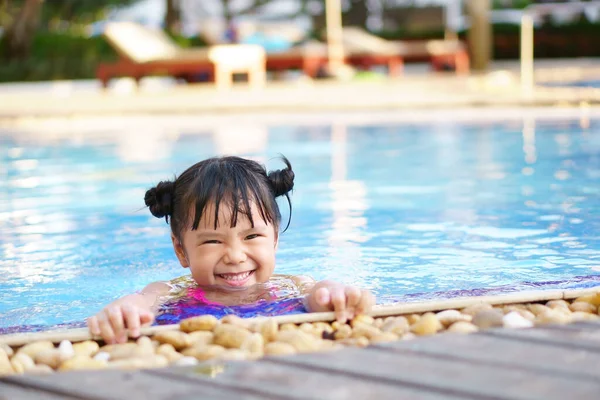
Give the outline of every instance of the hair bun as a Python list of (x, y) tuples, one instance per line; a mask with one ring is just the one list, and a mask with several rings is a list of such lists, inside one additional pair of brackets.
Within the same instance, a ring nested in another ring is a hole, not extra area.
[(150, 189), (146, 192), (144, 199), (146, 206), (148, 206), (152, 215), (158, 218), (167, 217), (172, 214), (172, 203), (174, 188), (174, 183), (170, 181), (161, 181), (157, 186)]
[(272, 185), (274, 191), (275, 197), (285, 195), (290, 192), (293, 188), (295, 175), (293, 171), (290, 163), (288, 159), (284, 157), (282, 157), (283, 162), (286, 164), (286, 168), (269, 172), (268, 178)]

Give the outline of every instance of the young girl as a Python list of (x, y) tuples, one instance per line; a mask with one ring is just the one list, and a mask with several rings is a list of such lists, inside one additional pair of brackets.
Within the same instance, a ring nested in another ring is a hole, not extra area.
[[(287, 168), (266, 173), (265, 167), (254, 161), (237, 157), (223, 157), (204, 160), (188, 168), (174, 181), (164, 181), (146, 192), (145, 202), (153, 216), (170, 222), (172, 241), (175, 253), (182, 267), (189, 268), (195, 285), (194, 292), (209, 304), (231, 305), (251, 302), (271, 296), (265, 285), (273, 277), (281, 216), (275, 197), (283, 196), (287, 198), (291, 216), (291, 202), (288, 194), (294, 186), (294, 173), (288, 160), (283, 158)], [(87, 321), (91, 334), (102, 336), (107, 343), (127, 342), (128, 333), (131, 337), (139, 337), (141, 325), (153, 323), (156, 310), (175, 287), (171, 282), (156, 282), (148, 285), (140, 292), (126, 296), (113, 302)], [(329, 281), (315, 282), (306, 278), (294, 277), (293, 281), (304, 296), (304, 305), (308, 312), (335, 311), (337, 319), (342, 322), (359, 313), (368, 312), (374, 303), (374, 297), (367, 291)]]

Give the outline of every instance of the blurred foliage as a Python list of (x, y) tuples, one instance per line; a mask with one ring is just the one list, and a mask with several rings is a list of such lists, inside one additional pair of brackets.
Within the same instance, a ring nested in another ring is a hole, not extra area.
[[(600, 36), (600, 22), (590, 22), (586, 20), (558, 25), (547, 23), (535, 29), (534, 34), (534, 57), (540, 58), (596, 57), (600, 57), (600, 41), (594, 39)], [(512, 24), (494, 24), (493, 29), (493, 53), (495, 59), (518, 59), (520, 55), (520, 26)], [(462, 31), (459, 36), (464, 39), (467, 34)]]
[(133, 4), (140, 0), (95, 0), (91, 1), (77, 0), (0, 0), (0, 26), (4, 34), (0, 37), (0, 56), (3, 62), (13, 64), (18, 60), (23, 60), (29, 57), (35, 36), (43, 31), (62, 32), (68, 32), (72, 34), (83, 34), (90, 23), (105, 18), (111, 10)]
[[(0, 63), (0, 82), (72, 79), (93, 79), (98, 64), (102, 62), (110, 62), (117, 59), (117, 55), (102, 37), (88, 37), (66, 33), (41, 32), (35, 36), (30, 57), (23, 61), (7, 62)], [(547, 25), (535, 30), (535, 56), (541, 58), (564, 57), (600, 57), (600, 41), (592, 39), (600, 36), (600, 23), (581, 22), (560, 26)], [(517, 59), (519, 55), (519, 26), (508, 24), (494, 25), (494, 59)], [(406, 40), (442, 37), (442, 32), (422, 32), (418, 37), (406, 35), (402, 32), (377, 32), (378, 35), (390, 40)], [(172, 36), (174, 41), (183, 47), (206, 46), (200, 37), (190, 37)], [(465, 39), (465, 32), (459, 32), (460, 38)]]
[(38, 34), (34, 38), (30, 56), (24, 60), (14, 60), (0, 64), (0, 82), (15, 81), (27, 81), (73, 79), (92, 78), (98, 62), (113, 60), (117, 58), (110, 47), (101, 38), (90, 38), (80, 37), (64, 34)]
[[(40, 29), (52, 30), (56, 28), (60, 29), (71, 24), (87, 24), (105, 18), (111, 10), (128, 6), (141, 0), (45, 0), (41, 9), (40, 16)], [(21, 7), (23, 6), (25, 0), (0, 0), (0, 24), (5, 27), (9, 26)]]
[(580, 2), (578, 1), (586, 2), (590, 2), (595, 0), (492, 0), (492, 9), (523, 9), (529, 6), (534, 4), (557, 3), (563, 3), (571, 1)]
[[(109, 44), (101, 36), (89, 37), (65, 33), (40, 32), (34, 38), (31, 53), (27, 59), (20, 61), (0, 62), (0, 82), (75, 79), (95, 79), (95, 72), (99, 63), (116, 61), (118, 56)], [(206, 44), (201, 39), (193, 37), (191, 38), (176, 36), (172, 39), (182, 47), (202, 46)]]
[[(584, 19), (580, 21), (558, 25), (548, 22), (535, 29), (534, 37), (535, 45), (534, 50), (536, 58), (596, 57), (600, 57), (600, 41), (594, 39), (600, 37), (600, 22), (590, 22)], [(493, 33), (493, 53), (495, 59), (518, 59), (520, 55), (520, 26), (513, 24), (496, 24), (492, 25)], [(383, 31), (374, 33), (388, 40), (408, 40), (440, 38), (445, 34), (441, 31), (432, 31), (422, 32), (417, 36), (399, 30), (397, 31)], [(466, 42), (466, 31), (458, 32), (459, 37)]]
[(42, 12), (42, 20), (51, 24), (60, 21), (66, 21), (71, 23), (86, 24), (105, 18), (112, 9), (125, 7), (134, 3), (140, 0), (95, 0), (91, 1), (73, 0), (46, 0)]
[(412, 32), (400, 29), (391, 31), (392, 30), (384, 30), (376, 32), (377, 35), (385, 39), (392, 40), (405, 40), (428, 39), (438, 39), (443, 38), (445, 33), (443, 27), (439, 29), (435, 30), (422, 30), (416, 34)]
[[(29, 56), (22, 60), (10, 61), (3, 59), (0, 63), (0, 82), (70, 79), (93, 79), (99, 63), (117, 60), (117, 55), (102, 37), (87, 37), (85, 33), (90, 23), (104, 19), (112, 9), (133, 4), (140, 0), (45, 0), (41, 11), (39, 28), (33, 38)], [(555, 26), (550, 19), (535, 31), (535, 57), (589, 57), (600, 56), (600, 41), (593, 40), (600, 35), (600, 23), (592, 23), (581, 17), (580, 21)], [(519, 57), (519, 26), (511, 24), (494, 24), (493, 28), (494, 34), (494, 59), (515, 59)], [(386, 39), (402, 40), (440, 38), (444, 36), (443, 26), (438, 29), (423, 31), (417, 33), (402, 29), (373, 32)], [(25, 0), (0, 0), (0, 25), (6, 27)], [(349, 8), (345, 10), (344, 17), (360, 25), (365, 22), (368, 11), (364, 4), (357, 0), (347, 2)], [(494, 0), (494, 8), (522, 8), (534, 2), (526, 0)], [(181, 47), (203, 46), (207, 44), (197, 37), (189, 38), (171, 35)], [(251, 14), (267, 4), (271, 0), (253, 0), (244, 12)], [(309, 0), (302, 0), (298, 14), (310, 15), (308, 6)], [(313, 22), (325, 23), (322, 16), (313, 15)], [(322, 39), (322, 32), (311, 32), (312, 37)], [(220, 0), (224, 6), (230, 6), (230, 0)], [(465, 39), (465, 32), (459, 32), (460, 38)], [(379, 0), (383, 6), (388, 0)], [(325, 0), (313, 0), (323, 4)]]
[(536, 1), (526, 0), (493, 0), (492, 5), (492, 9), (523, 9), (532, 4)]
[(180, 46), (185, 48), (194, 47), (203, 47), (207, 46), (207, 44), (202, 37), (197, 36), (191, 37), (185, 37), (180, 35), (176, 35), (170, 34), (171, 39), (176, 42)]

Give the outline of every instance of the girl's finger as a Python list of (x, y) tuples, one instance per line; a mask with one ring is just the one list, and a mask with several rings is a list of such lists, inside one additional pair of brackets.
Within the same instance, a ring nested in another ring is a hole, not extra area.
[(359, 303), (356, 308), (357, 312), (360, 313), (369, 313), (374, 305), (375, 305), (375, 298), (373, 294), (369, 291), (367, 290), (362, 290), (361, 293), (361, 298)]
[(140, 335), (140, 321), (141, 317), (137, 309), (131, 306), (123, 306), (123, 314), (127, 328), (131, 337), (136, 338)]
[(346, 288), (345, 286), (346, 303), (346, 307), (349, 308), (354, 308), (360, 303), (361, 299), (361, 294), (362, 296), (361, 290), (356, 287), (352, 286), (347, 286)]
[(346, 321), (347, 317), (346, 314), (346, 297), (343, 288), (330, 288), (331, 303), (337, 320), (342, 323)]
[(115, 342), (115, 335), (111, 325), (106, 315), (98, 319), (99, 326), (101, 333), (101, 335), (104, 340), (107, 344), (114, 344)]
[(142, 310), (140, 311), (139, 312), (140, 320), (142, 325), (149, 324), (150, 324), (154, 321), (154, 317), (155, 318), (153, 313), (149, 311)]
[(329, 309), (329, 306), (331, 302), (331, 296), (330, 292), (328, 288), (322, 287), (315, 292), (315, 299), (317, 304), (321, 306), (326, 307)]
[(349, 320), (353, 319), (358, 312), (357, 307), (361, 300), (361, 294), (360, 289), (352, 286), (349, 286), (344, 288), (346, 299), (346, 310), (345, 314), (347, 319)]
[(112, 307), (107, 310), (108, 317), (114, 333), (117, 343), (123, 343), (127, 341), (127, 334), (125, 330), (123, 314), (122, 315), (121, 307)]
[(87, 319), (87, 325), (91, 334), (95, 336), (99, 336), (101, 335), (101, 331), (99, 325), (98, 320), (96, 316), (94, 316)]

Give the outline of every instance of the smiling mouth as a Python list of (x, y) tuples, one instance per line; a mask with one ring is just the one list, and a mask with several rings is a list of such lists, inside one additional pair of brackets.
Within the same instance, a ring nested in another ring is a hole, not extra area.
[(216, 276), (226, 281), (229, 285), (236, 286), (240, 286), (246, 283), (250, 277), (254, 274), (255, 270), (251, 270), (253, 271), (248, 271), (237, 273), (216, 274)]

